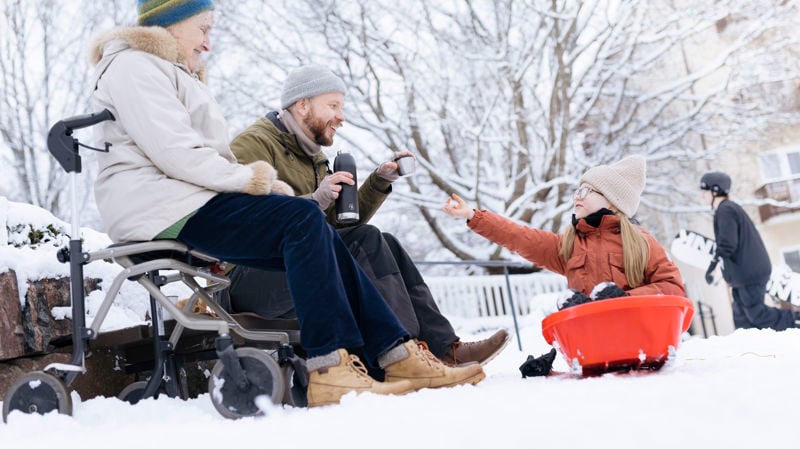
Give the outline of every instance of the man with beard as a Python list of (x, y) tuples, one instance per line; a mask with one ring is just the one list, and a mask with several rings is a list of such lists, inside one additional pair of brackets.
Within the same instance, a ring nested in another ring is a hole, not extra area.
[[(343, 81), (329, 70), (319, 66), (304, 66), (290, 73), (283, 87), (281, 98), (281, 112), (273, 111), (258, 120), (234, 139), (230, 147), (241, 164), (264, 160), (276, 168), (280, 179), (290, 185), (298, 196), (314, 199), (327, 216), (328, 222), (336, 226), (334, 202), (342, 188), (341, 183), (354, 185), (353, 175), (345, 171), (332, 172), (322, 146), (331, 146), (336, 133), (345, 120), (343, 106), (346, 88)], [(378, 166), (358, 189), (359, 222), (347, 227), (337, 227), (338, 232), (359, 264), (377, 287), (399, 319), (412, 336), (427, 343), (432, 353), (447, 364), (456, 365), (477, 363), (484, 364), (496, 356), (508, 343), (509, 335), (503, 328), (485, 340), (474, 342), (461, 342), (448, 320), (442, 315), (421, 275), (406, 252), (395, 237), (367, 223), (392, 191), (392, 183), (399, 178), (398, 165), (393, 159), (399, 156), (414, 156), (407, 150)], [(236, 266), (231, 273), (230, 306), (236, 312), (255, 312), (268, 317), (294, 317), (294, 312), (283, 272), (271, 272)]]

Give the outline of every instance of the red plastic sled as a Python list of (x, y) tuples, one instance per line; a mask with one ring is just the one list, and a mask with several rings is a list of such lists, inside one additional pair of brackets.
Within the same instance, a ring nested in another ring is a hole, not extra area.
[(542, 322), (542, 333), (547, 342), (557, 348), (570, 364), (572, 371), (586, 375), (630, 369), (659, 369), (677, 349), (681, 334), (689, 328), (694, 312), (692, 302), (686, 298), (666, 295), (651, 295), (616, 298), (587, 303), (562, 310), (547, 316)]

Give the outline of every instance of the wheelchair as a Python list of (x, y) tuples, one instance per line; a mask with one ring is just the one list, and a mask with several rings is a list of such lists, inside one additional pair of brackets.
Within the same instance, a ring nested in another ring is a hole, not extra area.
[[(71, 238), (68, 245), (58, 251), (59, 262), (70, 264), (70, 288), (72, 319), (72, 357), (70, 363), (51, 363), (41, 370), (25, 374), (16, 379), (6, 392), (3, 402), (3, 421), (13, 411), (43, 414), (53, 411), (71, 416), (72, 402), (67, 387), (86, 369), (85, 358), (93, 343), (101, 336), (100, 329), (124, 281), (133, 281), (142, 286), (150, 296), (150, 326), (121, 331), (122, 340), (135, 343), (126, 346), (141, 351), (142, 347), (151, 346), (150, 356), (141, 355), (125, 368), (137, 373), (148, 373), (147, 380), (136, 381), (125, 388), (117, 397), (132, 403), (162, 394), (187, 399), (186, 387), (181, 384), (182, 363), (195, 360), (216, 360), (208, 378), (208, 392), (214, 407), (223, 417), (233, 419), (264, 414), (259, 402), (266, 397), (274, 404), (306, 405), (305, 394), (308, 378), (303, 359), (296, 354), (295, 347), (299, 347), (299, 330), (295, 320), (266, 320), (252, 314), (232, 315), (217, 303), (215, 296), (230, 284), (229, 279), (215, 269), (222, 261), (173, 240), (160, 240), (115, 244), (97, 251), (85, 252), (82, 247), (77, 206), (77, 176), (81, 171), (80, 147), (103, 152), (109, 151), (110, 143), (101, 149), (81, 144), (72, 134), (74, 130), (115, 119), (109, 110), (68, 118), (55, 123), (48, 135), (48, 150), (70, 176), (72, 209)], [(122, 270), (114, 279), (90, 325), (86, 325), (83, 265), (102, 260), (111, 261), (121, 266)], [(193, 293), (181, 308), (162, 292), (162, 287), (179, 281)], [(201, 299), (212, 314), (196, 313), (193, 309)], [(168, 312), (175, 321), (164, 321), (164, 311)]]

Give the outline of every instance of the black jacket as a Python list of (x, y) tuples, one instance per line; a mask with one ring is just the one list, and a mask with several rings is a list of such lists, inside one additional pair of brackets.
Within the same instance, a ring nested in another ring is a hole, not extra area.
[(771, 264), (764, 244), (752, 221), (739, 204), (726, 199), (719, 204), (714, 216), (714, 230), (717, 247), (716, 254), (723, 262), (723, 277), (728, 284), (733, 287), (756, 284), (766, 284), (770, 276), (771, 270)]

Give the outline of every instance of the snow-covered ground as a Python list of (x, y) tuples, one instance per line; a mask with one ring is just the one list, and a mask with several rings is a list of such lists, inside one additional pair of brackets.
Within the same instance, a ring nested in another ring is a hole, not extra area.
[[(686, 336), (675, 357), (661, 371), (585, 378), (566, 376), (522, 379), (518, 368), (529, 354), (537, 356), (550, 350), (541, 333), (541, 313), (520, 319), (521, 352), (513, 339), (504, 353), (486, 367), (487, 377), (480, 385), (437, 390), (425, 390), (400, 397), (347, 395), (340, 405), (311, 409), (272, 406), (266, 410), (266, 416), (229, 421), (217, 413), (206, 394), (188, 401), (165, 398), (145, 400), (134, 406), (111, 397), (83, 400), (73, 393), (73, 416), (53, 414), (43, 416), (12, 413), (7, 424), (0, 423), (0, 443), (3, 447), (64, 448), (140, 448), (150, 444), (165, 447), (277, 447), (500, 448), (593, 448), (779, 448), (798, 447), (797, 413), (800, 402), (797, 380), (800, 372), (800, 329), (781, 332), (749, 330), (707, 339)], [(35, 278), (38, 261), (54, 273), (67, 267), (51, 263), (52, 253), (0, 246), (0, 268), (13, 267), (21, 278)], [(122, 292), (106, 329), (121, 327), (141, 320), (147, 305), (135, 286)], [(511, 319), (452, 319), (464, 341), (484, 337), (499, 325), (513, 330)], [(4, 203), (0, 214), (9, 222), (52, 223), (55, 218), (15, 203)], [(99, 263), (99, 267), (87, 268), (87, 275), (105, 277), (113, 274), (113, 265)], [(106, 244), (102, 236), (87, 232), (87, 246)], [(559, 354), (553, 369), (567, 372), (567, 364)], [(101, 299), (90, 296), (90, 305)]]
[[(797, 447), (797, 414), (800, 397), (796, 383), (800, 367), (800, 331), (738, 331), (726, 337), (691, 338), (681, 344), (676, 359), (657, 372), (587, 378), (521, 378), (518, 368), (528, 354), (538, 355), (548, 351), (535, 316), (522, 322), (523, 353), (514, 344), (486, 367), (487, 379), (478, 385), (418, 392), (397, 398), (372, 395), (346, 396), (340, 405), (311, 409), (273, 407), (262, 417), (228, 421), (216, 412), (206, 394), (189, 401), (165, 398), (130, 405), (113, 398), (96, 398), (82, 402), (73, 394), (74, 416), (10, 414), (8, 424), (0, 424), (0, 441), (4, 447), (79, 447), (85, 449), (138, 448), (153, 444), (163, 447), (243, 447), (534, 448), (784, 448)], [(567, 366), (560, 355), (554, 368), (565, 370)]]

